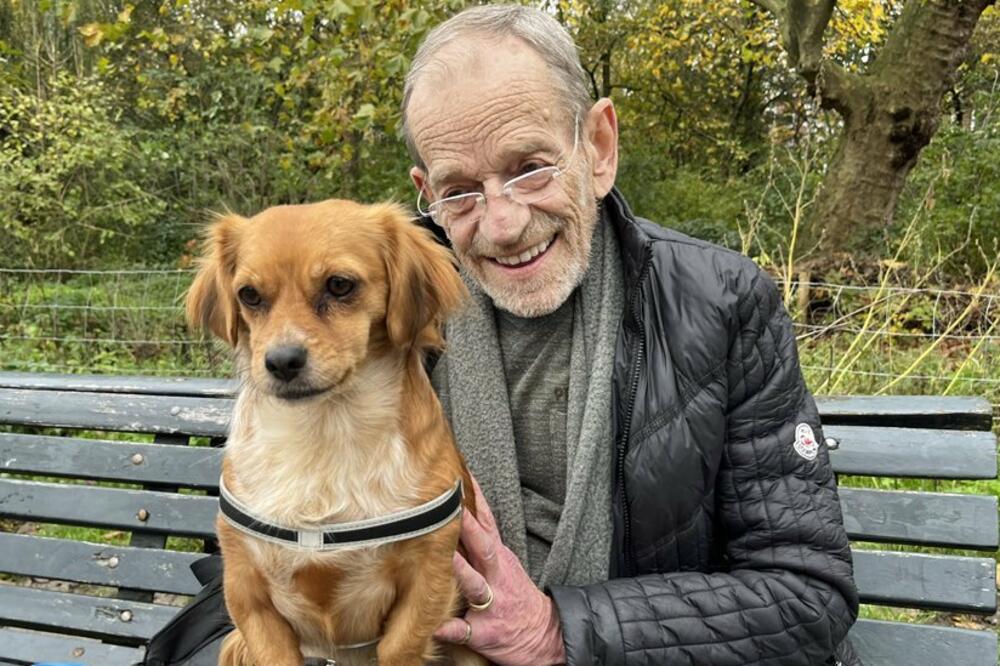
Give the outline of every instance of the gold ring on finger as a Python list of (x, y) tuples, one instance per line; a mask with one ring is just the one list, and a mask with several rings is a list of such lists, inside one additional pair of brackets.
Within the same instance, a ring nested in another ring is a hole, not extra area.
[(474, 611), (481, 612), (490, 608), (494, 601), (494, 592), (487, 582), (486, 586), (487, 592), (487, 599), (481, 603), (477, 603), (469, 602), (469, 609)]
[(457, 643), (461, 645), (466, 645), (470, 642), (472, 635), (472, 628), (471, 624), (467, 620), (463, 620), (466, 624), (466, 631), (464, 637)]

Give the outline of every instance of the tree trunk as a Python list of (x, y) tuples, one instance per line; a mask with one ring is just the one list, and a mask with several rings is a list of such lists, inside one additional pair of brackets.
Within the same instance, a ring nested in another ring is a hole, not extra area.
[(995, 0), (910, 0), (893, 26), (886, 43), (867, 74), (851, 75), (830, 62), (822, 62), (813, 83), (824, 107), (838, 110), (845, 125), (815, 204), (803, 249), (817, 246), (826, 252), (846, 249), (859, 230), (882, 227), (891, 222), (900, 193), (920, 153), (938, 129), (942, 114), (941, 99), (953, 87), (959, 65), (964, 61), (979, 15)]

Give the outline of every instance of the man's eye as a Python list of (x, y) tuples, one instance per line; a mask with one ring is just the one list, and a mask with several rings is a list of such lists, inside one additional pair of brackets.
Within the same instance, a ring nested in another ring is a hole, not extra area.
[(531, 161), (524, 164), (520, 169), (518, 175), (522, 175), (550, 166), (547, 164), (543, 163), (539, 161)]
[(462, 214), (468, 212), (474, 208), (477, 202), (477, 197), (473, 196), (458, 196), (454, 198), (442, 200), (442, 205), (450, 214)]
[(464, 188), (455, 187), (447, 190), (442, 194), (442, 199), (470, 194), (471, 190)]

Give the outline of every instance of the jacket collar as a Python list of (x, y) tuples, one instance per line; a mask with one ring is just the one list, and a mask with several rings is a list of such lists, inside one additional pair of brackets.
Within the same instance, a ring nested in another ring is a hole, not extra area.
[(651, 238), (637, 221), (620, 191), (615, 186), (601, 202), (603, 214), (611, 224), (617, 235), (621, 254), (627, 303), (631, 302), (632, 294), (639, 281), (643, 268), (649, 257)]

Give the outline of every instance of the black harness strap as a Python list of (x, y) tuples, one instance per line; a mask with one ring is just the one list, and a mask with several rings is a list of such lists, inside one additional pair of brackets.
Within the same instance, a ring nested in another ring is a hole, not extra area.
[(270, 540), (314, 550), (331, 550), (344, 546), (388, 543), (417, 537), (440, 528), (459, 515), (462, 506), (463, 486), (459, 480), (452, 490), (418, 507), (377, 518), (336, 525), (321, 526), (314, 530), (300, 530), (270, 523), (252, 514), (236, 500), (220, 482), (219, 506), (223, 517), (237, 529)]

